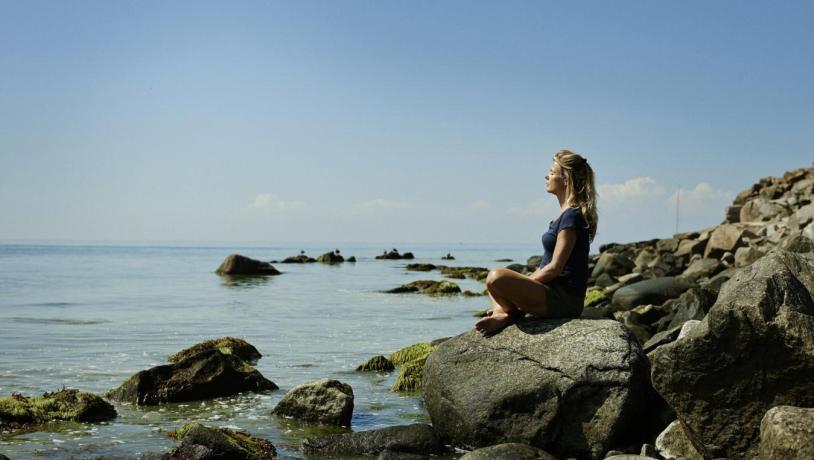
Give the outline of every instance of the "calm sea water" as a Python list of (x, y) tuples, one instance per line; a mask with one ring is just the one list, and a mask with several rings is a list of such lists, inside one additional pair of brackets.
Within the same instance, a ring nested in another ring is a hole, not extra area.
[[(377, 244), (336, 245), (316, 244), (199, 247), (195, 246), (26, 245), (0, 244), (0, 397), (16, 392), (31, 396), (68, 387), (102, 394), (136, 372), (165, 362), (168, 355), (201, 341), (229, 335), (243, 337), (264, 353), (256, 368), (281, 388), (267, 394), (247, 394), (215, 400), (141, 408), (117, 404), (118, 418), (105, 424), (54, 423), (37, 432), (20, 434), (0, 433), (0, 452), (13, 459), (89, 457), (136, 458), (148, 452), (166, 452), (175, 444), (163, 433), (190, 421), (240, 429), (272, 441), (282, 455), (306, 457), (297, 450), (303, 438), (325, 431), (274, 417), (269, 412), (289, 389), (304, 382), (329, 377), (351, 384), (356, 397), (351, 429), (357, 431), (416, 422), (430, 422), (417, 394), (400, 394), (389, 391), (397, 374), (356, 373), (354, 368), (373, 355), (389, 353), (413, 343), (459, 334), (472, 327), (474, 311), (489, 306), (485, 297), (434, 298), (415, 294), (385, 294), (380, 292), (417, 279), (442, 279), (439, 273), (406, 272), (405, 264), (415, 262), (452, 265), (501, 266), (495, 259), (510, 258), (521, 263), (541, 249), (533, 244), (524, 246), (398, 245), (400, 252), (413, 251), (416, 261), (380, 261), (373, 258), (389, 247)], [(262, 260), (280, 260), (304, 250), (313, 257), (337, 248), (346, 256), (356, 255), (358, 262), (331, 266), (320, 264), (275, 264), (285, 274), (237, 284), (230, 283), (213, 273), (225, 256), (234, 252)], [(483, 291), (485, 285), (471, 280), (454, 280), (465, 290)], [(457, 258), (453, 261), (440, 260), (448, 251)]]

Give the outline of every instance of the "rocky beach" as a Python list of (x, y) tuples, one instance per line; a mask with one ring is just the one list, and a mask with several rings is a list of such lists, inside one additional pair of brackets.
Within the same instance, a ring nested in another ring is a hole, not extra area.
[[(146, 295), (155, 283), (178, 283), (179, 279), (151, 279), (122, 292), (148, 304), (149, 317), (137, 314), (139, 306), (103, 298), (91, 318), (57, 318), (59, 327), (47, 322), (54, 311), (69, 311), (69, 305), (15, 304), (10, 321), (47, 327), (59, 350), (70, 349), (67, 366), (39, 358), (49, 348), (20, 338), (17, 353), (33, 360), (31, 365), (9, 359), (0, 367), (0, 453), (12, 458), (122, 458), (209, 459), (219, 458), (538, 459), (616, 460), (651, 459), (814, 459), (814, 179), (814, 168), (803, 168), (760, 180), (737, 195), (716, 226), (645, 241), (601, 245), (591, 257), (589, 288), (581, 318), (545, 320), (527, 317), (488, 339), (471, 329), (472, 313), (489, 305), (484, 293), (487, 272), (500, 256), (511, 269), (529, 274), (539, 262), (539, 255), (517, 248), (510, 254), (439, 247), (428, 257), (419, 248), (372, 250), (368, 248), (331, 249), (313, 258), (305, 252), (273, 253), (242, 247), (211, 260), (214, 250), (200, 252), (198, 260), (210, 260), (209, 278), (201, 278), (172, 310), (161, 308), (163, 298)], [(67, 324), (98, 334), (92, 357), (77, 348), (86, 332), (67, 340), (55, 335)], [(196, 309), (195, 301), (216, 309), (227, 295), (229, 308), (210, 314)], [(21, 378), (41, 367), (51, 369), (42, 383)], [(149, 254), (130, 264), (127, 273), (149, 268)], [(100, 369), (101, 361), (119, 353), (114, 370)], [(67, 448), (46, 433), (71, 433)], [(137, 345), (125, 346), (116, 335), (145, 338)], [(125, 436), (137, 448), (107, 447)], [(189, 411), (189, 405), (204, 409), (207, 403), (222, 410)], [(341, 285), (329, 280), (345, 276)]]

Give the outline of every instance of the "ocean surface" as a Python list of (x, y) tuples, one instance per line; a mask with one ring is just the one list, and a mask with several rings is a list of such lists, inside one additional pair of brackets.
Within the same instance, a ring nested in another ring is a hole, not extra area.
[[(0, 397), (18, 393), (30, 396), (67, 387), (102, 394), (138, 371), (166, 363), (167, 356), (202, 341), (229, 335), (243, 337), (264, 355), (255, 367), (281, 389), (263, 394), (247, 394), (205, 401), (137, 408), (115, 402), (118, 418), (103, 424), (51, 423), (41, 431), (25, 433), (0, 433), (0, 452), (14, 459), (39, 458), (137, 458), (149, 452), (168, 452), (175, 444), (165, 433), (191, 421), (243, 430), (272, 441), (281, 455), (309, 458), (298, 450), (303, 438), (331, 432), (327, 429), (303, 425), (271, 415), (271, 410), (289, 389), (302, 383), (329, 377), (351, 384), (356, 397), (351, 430), (358, 431), (430, 420), (417, 394), (393, 393), (390, 388), (397, 374), (355, 373), (354, 368), (374, 355), (390, 353), (410, 344), (459, 334), (473, 327), (473, 311), (488, 308), (487, 297), (436, 298), (418, 294), (387, 294), (380, 292), (417, 279), (443, 279), (438, 272), (406, 272), (405, 265), (418, 262), (459, 266), (506, 266), (496, 259), (510, 258), (520, 263), (542, 250), (539, 245), (497, 246), (450, 244), (396, 246), (400, 252), (413, 251), (416, 260), (374, 260), (375, 256), (392, 248), (381, 244), (192, 245), (1, 244), (0, 259)], [(261, 260), (280, 260), (304, 250), (312, 258), (338, 248), (345, 257), (356, 256), (357, 262), (331, 266), (322, 264), (274, 264), (284, 274), (234, 283), (213, 273), (227, 254), (238, 253)], [(455, 281), (464, 290), (483, 291), (484, 284), (468, 279)], [(448, 251), (457, 259), (453, 261), (440, 260)]]

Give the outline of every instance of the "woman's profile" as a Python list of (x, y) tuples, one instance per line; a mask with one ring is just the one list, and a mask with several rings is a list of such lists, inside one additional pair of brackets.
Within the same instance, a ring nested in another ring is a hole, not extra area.
[(475, 329), (486, 335), (492, 335), (513, 323), (517, 317), (527, 314), (545, 318), (580, 317), (587, 287), (589, 247), (596, 234), (598, 219), (596, 207), (597, 194), (595, 188), (593, 171), (585, 158), (569, 150), (562, 150), (554, 155), (551, 168), (546, 176), (546, 191), (556, 196), (559, 204), (559, 214), (551, 221), (548, 230), (541, 236), (544, 252), (539, 268), (527, 276), (505, 268), (496, 268), (489, 272), (486, 282), (492, 305), (490, 315), (476, 322)]

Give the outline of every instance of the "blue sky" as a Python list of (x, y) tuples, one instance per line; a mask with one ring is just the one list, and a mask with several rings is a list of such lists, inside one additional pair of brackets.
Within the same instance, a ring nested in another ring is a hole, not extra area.
[(718, 224), (735, 194), (765, 176), (812, 164), (814, 139), (814, 4), (810, 2), (703, 1), (676, 2), (272, 1), (245, 2), (0, 1), (0, 239), (312, 242), (442, 242), (535, 244), (556, 211), (556, 199), (545, 193), (544, 178), (554, 152), (564, 147), (584, 154), (594, 166), (601, 193), (598, 243), (670, 236), (676, 229), (674, 195), (681, 188), (679, 232)]

